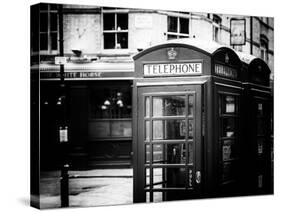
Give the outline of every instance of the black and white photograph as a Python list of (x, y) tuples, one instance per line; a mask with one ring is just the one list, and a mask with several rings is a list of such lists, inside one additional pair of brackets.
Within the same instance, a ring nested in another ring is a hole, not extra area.
[(122, 205), (213, 198), (273, 195), (274, 191), (274, 94), (274, 17), (188, 11), (188, 6), (179, 11), (173, 10), (139, 8), (115, 6), (50, 3), (44, 2), (30, 6), (30, 164), (31, 206), (41, 209)]

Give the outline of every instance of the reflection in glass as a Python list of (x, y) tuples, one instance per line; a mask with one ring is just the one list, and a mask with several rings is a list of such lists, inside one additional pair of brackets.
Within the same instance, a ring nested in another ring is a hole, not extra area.
[(151, 169), (147, 168), (145, 170), (146, 174), (145, 172), (146, 176), (146, 182), (145, 180), (146, 185), (145, 183), (146, 186), (150, 184), (150, 170)]
[[(154, 144), (153, 147), (153, 163), (162, 164), (185, 164), (186, 162), (186, 151), (185, 144)], [(149, 145), (146, 145), (146, 160), (145, 158), (146, 163), (150, 163), (150, 154), (151, 154)], [(189, 158), (193, 158), (192, 146), (191, 148), (190, 146), (189, 153)]]
[(150, 139), (150, 122), (149, 121), (145, 121), (145, 141), (149, 141)]
[(145, 163), (149, 163), (150, 161), (150, 145), (145, 145)]
[(189, 95), (188, 98), (188, 115), (190, 116), (194, 115), (194, 95)]
[(153, 97), (153, 116), (174, 116), (185, 115), (185, 96), (167, 96), (163, 97)]
[(258, 188), (262, 188), (263, 186), (263, 175), (258, 175)]
[(193, 138), (194, 126), (194, 120), (188, 120), (188, 139), (192, 139)]
[(150, 98), (149, 97), (145, 97), (145, 117), (149, 117), (150, 115)]
[(235, 98), (232, 96), (225, 96), (224, 100), (225, 102), (225, 113), (234, 113), (235, 111)]
[(236, 154), (235, 146), (234, 141), (230, 140), (225, 140), (224, 142), (223, 140), (222, 155), (223, 161), (229, 160), (235, 158)]
[(222, 125), (222, 136), (225, 137), (234, 137), (235, 135), (235, 119), (233, 118), (225, 118), (224, 120), (223, 118)]
[(188, 187), (193, 187), (193, 172), (192, 168), (189, 168), (188, 171)]
[(153, 122), (153, 140), (173, 139), (184, 139), (185, 137), (186, 130), (185, 129), (185, 120), (156, 120), (154, 121)]
[(258, 109), (257, 107), (258, 111), (258, 115), (262, 116), (263, 114), (263, 104), (262, 103), (258, 103), (257, 105)]
[(189, 141), (188, 146), (188, 164), (193, 164), (193, 143), (190, 143)]
[(228, 113), (226, 114), (232, 113), (232, 114), (237, 112), (238, 108), (237, 107), (237, 97), (230, 95), (221, 95), (222, 103), (221, 108), (222, 106), (222, 113)]
[(260, 138), (259, 137), (257, 144), (257, 146), (258, 150), (257, 148), (258, 155), (262, 155), (263, 153), (263, 147), (264, 139)]

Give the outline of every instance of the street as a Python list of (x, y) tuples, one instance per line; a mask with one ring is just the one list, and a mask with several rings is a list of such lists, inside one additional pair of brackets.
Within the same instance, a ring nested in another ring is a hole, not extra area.
[[(69, 171), (69, 207), (77, 207), (100, 206), (108, 205), (129, 204), (133, 203), (133, 186), (132, 169), (97, 169), (99, 170), (75, 171)], [(60, 198), (60, 171), (53, 171), (49, 172), (41, 172), (40, 191), (41, 194), (40, 199), (40, 208), (55, 208), (60, 207), (61, 203)]]

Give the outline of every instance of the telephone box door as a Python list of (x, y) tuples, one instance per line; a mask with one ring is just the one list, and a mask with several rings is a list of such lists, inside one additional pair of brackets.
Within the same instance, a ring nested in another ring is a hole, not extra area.
[(202, 158), (201, 137), (201, 85), (182, 85), (180, 86), (164, 86), (138, 87), (138, 116), (137, 145), (137, 168), (138, 170), (135, 182), (137, 196), (140, 202), (154, 202), (195, 198), (200, 192), (202, 181), (202, 168), (201, 163)]

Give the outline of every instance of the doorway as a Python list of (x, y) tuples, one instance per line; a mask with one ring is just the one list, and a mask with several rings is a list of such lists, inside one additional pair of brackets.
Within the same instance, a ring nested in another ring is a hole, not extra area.
[(202, 138), (201, 127), (202, 105), (201, 85), (182, 85), (178, 86), (161, 86), (139, 87), (137, 91), (138, 95), (137, 129), (137, 140), (135, 144), (137, 148), (137, 169), (134, 182), (135, 190), (134, 198), (136, 202), (157, 202), (173, 200), (177, 200), (193, 198), (200, 194), (202, 177)]

